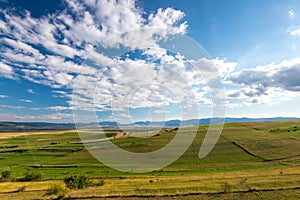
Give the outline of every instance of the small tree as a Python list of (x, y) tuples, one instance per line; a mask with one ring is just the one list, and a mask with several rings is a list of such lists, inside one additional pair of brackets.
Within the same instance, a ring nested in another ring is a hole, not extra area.
[(73, 189), (80, 189), (90, 186), (91, 182), (90, 178), (88, 176), (84, 175), (72, 175), (67, 177), (63, 180), (67, 187)]
[(24, 181), (29, 181), (38, 180), (42, 179), (42, 175), (40, 173), (36, 172), (28, 172), (30, 173), (26, 173), (24, 179), (26, 180)]
[(1, 174), (1, 178), (5, 179), (10, 178), (11, 172), (9, 171), (3, 171)]

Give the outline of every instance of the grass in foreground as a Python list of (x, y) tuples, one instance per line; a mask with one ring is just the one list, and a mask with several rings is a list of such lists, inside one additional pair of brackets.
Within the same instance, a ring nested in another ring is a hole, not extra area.
[[(18, 179), (23, 177), (26, 172), (38, 171), (45, 180), (36, 182), (12, 182), (0, 183), (0, 198), (14, 198), (20, 196), (30, 199), (36, 195), (36, 199), (53, 198), (53, 195), (43, 196), (54, 183), (64, 187), (62, 179), (73, 174), (87, 174), (96, 180), (105, 179), (105, 186), (94, 186), (87, 189), (77, 190), (69, 190), (66, 195), (73, 198), (115, 196), (125, 197), (142, 196), (183, 195), (191, 194), (187, 197), (180, 197), (192, 199), (197, 195), (209, 199), (217, 195), (221, 198), (237, 198), (242, 197), (247, 199), (271, 195), (294, 199), (300, 198), (298, 190), (300, 186), (300, 130), (295, 127), (300, 127), (300, 121), (285, 121), (281, 122), (237, 123), (226, 124), (221, 137), (212, 152), (202, 160), (198, 159), (198, 153), (206, 132), (206, 126), (199, 127), (197, 136), (193, 143), (182, 157), (166, 168), (151, 173), (137, 174), (124, 173), (108, 168), (92, 157), (82, 144), (76, 132), (66, 132), (62, 134), (40, 134), (0, 139), (0, 171), (10, 171), (13, 178)], [(119, 138), (112, 142), (124, 149), (134, 152), (148, 152), (158, 149), (168, 143), (175, 135), (171, 132), (166, 132), (157, 136), (146, 139), (129, 137)], [(183, 129), (181, 134), (197, 127)]]

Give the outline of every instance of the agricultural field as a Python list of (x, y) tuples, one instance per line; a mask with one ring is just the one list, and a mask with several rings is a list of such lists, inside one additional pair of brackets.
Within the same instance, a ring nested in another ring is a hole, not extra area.
[[(202, 159), (198, 159), (198, 153), (206, 133), (207, 126), (181, 128), (180, 135), (197, 129), (197, 137), (187, 151), (176, 161), (167, 167), (153, 172), (136, 174), (120, 172), (105, 166), (92, 156), (82, 143), (76, 131), (41, 132), (24, 134), (14, 133), (0, 133), (0, 172), (10, 171), (10, 179), (1, 178), (0, 189), (0, 199), (53, 199), (57, 198), (74, 199), (138, 199), (142, 198), (157, 199), (284, 199), (300, 199), (300, 121), (280, 121), (275, 122), (231, 123), (225, 125), (222, 134), (217, 144), (208, 156)], [(117, 130), (112, 129), (98, 134), (105, 134), (112, 139), (113, 143), (126, 150), (133, 152), (149, 152), (159, 149), (171, 141), (177, 131), (173, 129), (169, 129), (162, 131), (149, 131), (152, 137), (147, 138), (135, 137), (129, 134), (120, 135)], [(70, 189), (65, 186), (63, 179), (72, 175), (87, 175), (95, 184), (83, 189)], [(25, 181), (24, 176), (31, 173), (37, 173), (41, 176), (37, 180)], [(49, 192), (54, 185), (64, 191), (63, 195)]]

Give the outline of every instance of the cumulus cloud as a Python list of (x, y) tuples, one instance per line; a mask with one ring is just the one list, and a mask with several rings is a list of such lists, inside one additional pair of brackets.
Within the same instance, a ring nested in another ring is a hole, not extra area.
[[(5, 61), (5, 67), (0, 64), (1, 75), (10, 78), (20, 76), (34, 83), (46, 85), (53, 88), (55, 97), (65, 97), (69, 98), (70, 109), (74, 107), (89, 111), (94, 110), (104, 111), (113, 109), (120, 111), (130, 108), (157, 107), (166, 106), (180, 102), (187, 105), (201, 103), (210, 104), (209, 90), (205, 87), (205, 83), (215, 81), (217, 75), (212, 73), (217, 66), (222, 77), (233, 71), (237, 64), (219, 58), (209, 59), (189, 60), (179, 53), (168, 54), (167, 50), (161, 47), (158, 42), (167, 40), (171, 36), (186, 34), (187, 22), (183, 21), (185, 15), (182, 11), (171, 8), (160, 8), (147, 15), (142, 9), (136, 7), (134, 0), (125, 0), (121, 1), (113, 0), (64, 0), (67, 6), (64, 10), (37, 18), (33, 18), (28, 10), (17, 14), (15, 10), (7, 8), (0, 11), (4, 18), (0, 20), (0, 31), (5, 36), (1, 38), (0, 58)], [(121, 47), (129, 51), (140, 49), (142, 58), (123, 57), (116, 51), (99, 51), (99, 43), (101, 48), (117, 48)], [(69, 110), (69, 107), (59, 106), (45, 108), (54, 111), (62, 111)], [(62, 91), (63, 89), (74, 90), (72, 94)], [(31, 89), (26, 92), (35, 93)]]
[(293, 60), (287, 60), (282, 62), (278, 64), (272, 63), (268, 65), (264, 66), (259, 66), (255, 68), (243, 70), (239, 72), (233, 73), (227, 76), (226, 80), (231, 82), (235, 84), (243, 85), (247, 85), (256, 87), (260, 87), (262, 92), (262, 88), (272, 88), (270, 87), (281, 88), (291, 91), (300, 91), (300, 81), (299, 77), (300, 71), (300, 59), (295, 59)]
[(287, 93), (300, 92), (300, 82), (299, 78), (300, 70), (300, 59), (295, 59), (291, 60), (286, 60), (278, 64), (274, 63), (264, 66), (257, 66), (256, 68), (241, 70), (243, 71), (233, 73), (226, 76), (225, 80), (230, 83), (243, 87), (238, 90), (232, 90), (227, 92), (227, 96), (233, 98), (248, 98), (252, 99), (253, 103), (264, 102), (268, 102), (267, 98), (270, 99), (271, 97), (280, 93), (289, 96)]
[[(95, 1), (88, 0), (84, 1), (70, 0), (64, 0), (67, 6), (64, 10), (38, 18), (32, 18), (30, 12), (25, 10), (21, 14), (10, 8), (0, 10), (4, 17), (0, 22), (0, 31), (6, 36), (0, 39), (0, 43), (3, 44), (0, 50), (2, 59), (6, 59), (7, 63), (1, 62), (0, 68), (2, 77), (13, 78), (14, 73), (19, 72), (21, 76), (33, 82), (47, 85), (55, 88), (66, 87), (70, 88), (71, 86), (74, 74), (79, 72), (85, 75), (92, 75), (98, 71), (87, 66), (80, 70), (80, 64), (88, 54), (94, 54), (97, 43), (101, 43), (104, 45), (114, 45), (121, 44), (131, 48), (135, 48), (143, 44), (147, 47), (156, 43), (152, 38), (153, 34), (163, 35), (184, 33), (187, 26), (185, 22), (180, 22), (184, 14), (180, 11), (171, 8), (159, 9), (148, 17), (144, 17), (141, 9), (136, 7), (134, 0), (114, 1), (103, 0)], [(131, 34), (130, 31), (137, 30), (144, 28), (155, 28), (161, 31), (136, 31)], [(105, 56), (98, 53), (97, 58), (102, 59), (102, 63), (106, 63), (110, 60)], [(10, 65), (17, 69), (15, 71)], [(112, 43), (111, 37), (114, 38)]]
[(8, 98), (8, 96), (6, 95), (0, 95), (0, 98)]
[[(181, 103), (184, 105), (195, 105), (198, 103), (207, 105), (211, 104), (209, 92), (206, 86), (207, 82), (219, 78), (218, 73), (214, 73), (215, 67), (223, 69), (223, 73), (227, 73), (232, 70), (237, 65), (234, 63), (230, 63), (220, 59), (208, 59), (204, 58), (196, 61), (192, 60), (186, 60), (183, 56), (173, 55), (165, 55), (164, 53), (160, 56), (156, 53), (144, 59), (132, 59), (128, 58), (115, 60), (106, 67), (98, 77), (84, 76), (77, 76), (74, 81), (73, 106), (85, 110), (108, 110), (123, 111), (129, 108), (139, 108), (150, 107), (157, 108), (174, 104)], [(161, 59), (165, 56), (173, 57), (168, 60)]]

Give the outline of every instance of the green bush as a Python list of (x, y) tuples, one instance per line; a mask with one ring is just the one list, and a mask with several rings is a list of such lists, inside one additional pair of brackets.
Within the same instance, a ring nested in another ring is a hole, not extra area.
[(63, 180), (67, 187), (73, 189), (80, 189), (85, 188), (91, 185), (91, 181), (89, 177), (85, 175), (72, 175), (67, 177)]
[(1, 174), (1, 178), (5, 179), (10, 178), (11, 172), (9, 171), (3, 171)]
[(56, 184), (52, 186), (46, 191), (46, 195), (58, 195), (59, 197), (63, 197), (67, 194), (68, 190), (62, 186), (57, 184)]
[(105, 181), (102, 179), (98, 179), (100, 180), (92, 180), (90, 184), (90, 186), (101, 186), (105, 185)]
[(42, 179), (42, 175), (38, 172), (27, 172), (24, 177), (25, 178), (18, 179), (18, 181), (24, 181), (22, 182), (29, 181), (40, 180)]
[(100, 179), (97, 183), (96, 185), (98, 186), (102, 186), (105, 185), (105, 181), (102, 179)]

